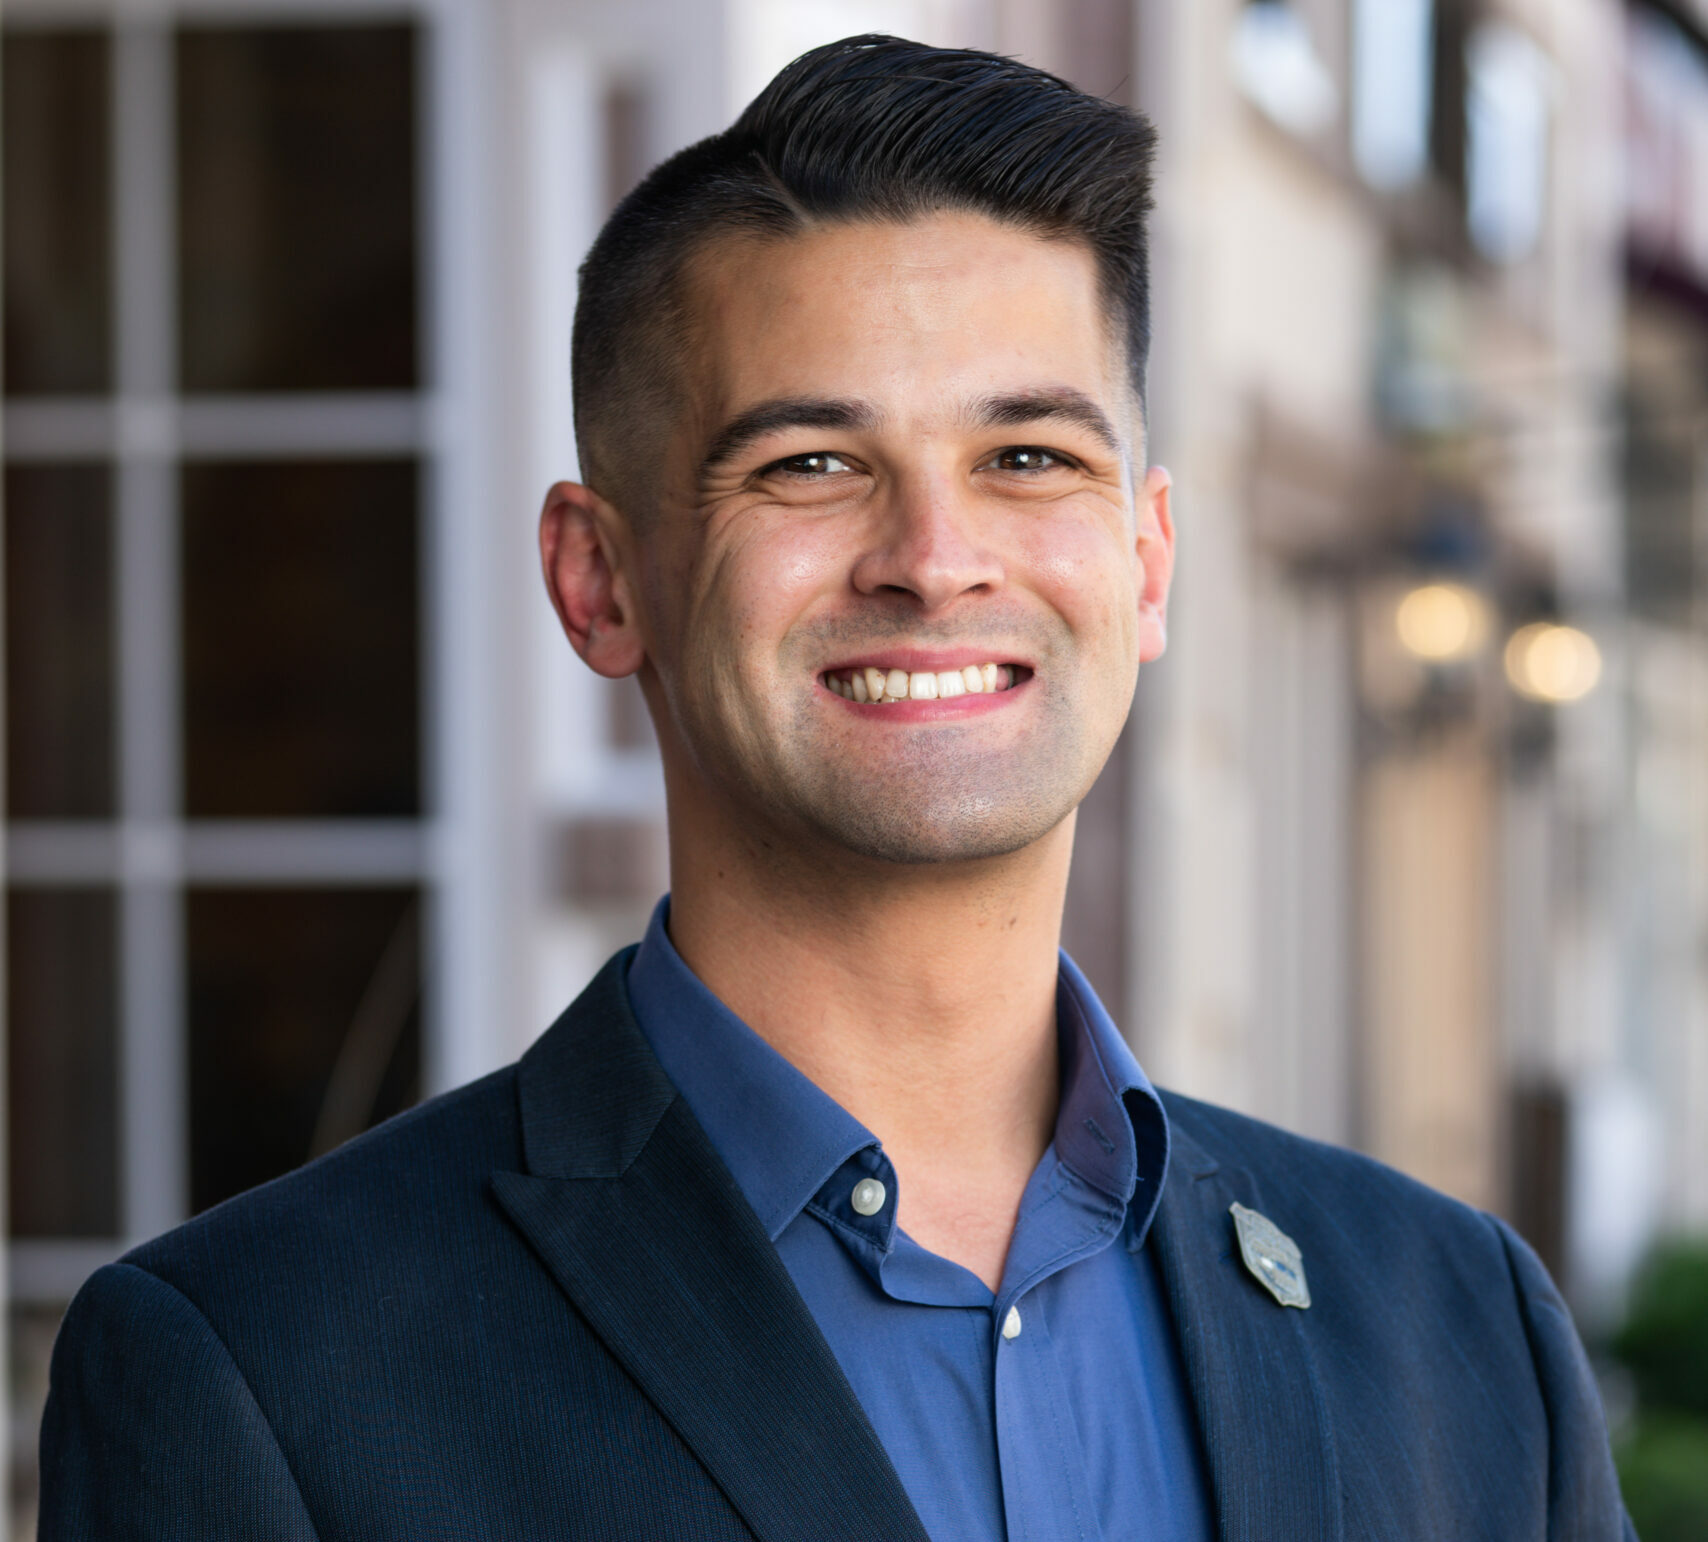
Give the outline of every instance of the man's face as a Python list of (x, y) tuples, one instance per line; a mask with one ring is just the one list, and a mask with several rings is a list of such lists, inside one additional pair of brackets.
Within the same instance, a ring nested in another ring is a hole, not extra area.
[(1037, 841), (1077, 806), (1105, 762), (1128, 711), (1139, 662), (1160, 653), (1170, 547), (1165, 473), (1133, 485), (1142, 470), (1137, 411), (1088, 252), (963, 213), (900, 223), (835, 224), (787, 241), (728, 241), (704, 256), (692, 274), (686, 412), (653, 482), (660, 494), (637, 550), (641, 622), (666, 754), (686, 757), (700, 790), (750, 833), (839, 847), (891, 862), (922, 863), (995, 856)]

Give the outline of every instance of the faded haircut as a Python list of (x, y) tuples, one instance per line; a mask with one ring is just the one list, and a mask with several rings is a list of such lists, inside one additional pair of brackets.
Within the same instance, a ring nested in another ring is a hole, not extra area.
[(1015, 60), (979, 51), (939, 49), (887, 36), (863, 35), (820, 47), (795, 60), (773, 79), (730, 128), (684, 149), (655, 168), (615, 209), (582, 265), (572, 344), (573, 409), (584, 480), (635, 518), (644, 518), (649, 479), (624, 475), (625, 461), (644, 463), (643, 435), (659, 436), (679, 409), (680, 365), (692, 323), (684, 293), (689, 261), (721, 238), (780, 239), (830, 222), (907, 221), (938, 212), (973, 212), (1046, 238), (1079, 242), (1095, 257), (1106, 315), (1125, 352), (1131, 386), (1142, 409), (1149, 338), (1148, 258), (1145, 232), (1155, 131), (1144, 117)]

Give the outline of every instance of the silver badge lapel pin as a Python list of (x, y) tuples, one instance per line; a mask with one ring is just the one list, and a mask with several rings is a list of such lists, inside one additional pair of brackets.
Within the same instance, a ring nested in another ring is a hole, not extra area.
[(1230, 1207), (1238, 1236), (1242, 1258), (1248, 1271), (1285, 1307), (1309, 1308), (1311, 1301), (1300, 1251), (1294, 1241), (1262, 1214), (1235, 1202)]

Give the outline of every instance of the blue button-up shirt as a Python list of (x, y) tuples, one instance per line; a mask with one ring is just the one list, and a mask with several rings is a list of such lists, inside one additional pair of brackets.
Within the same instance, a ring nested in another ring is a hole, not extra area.
[(1168, 1128), (1162, 1105), (1095, 995), (1064, 952), (1056, 1000), (1063, 1089), (1053, 1139), (1024, 1191), (1001, 1285), (994, 1295), (973, 1272), (918, 1245), (895, 1225), (897, 1176), (874, 1135), (728, 1010), (687, 967), (667, 936), (668, 899), (661, 902), (629, 970), (629, 990), (638, 1021), (657, 1056), (757, 1214), (846, 1374), (934, 1542), (1033, 1542), (1141, 1538), (1149, 1542), (1211, 1542), (1214, 1529), (1195, 1423), (1155, 1260), (1144, 1242), (1168, 1165)]

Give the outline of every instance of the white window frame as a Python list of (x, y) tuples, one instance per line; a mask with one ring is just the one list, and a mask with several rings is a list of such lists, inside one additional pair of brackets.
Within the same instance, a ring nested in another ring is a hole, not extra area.
[[(489, 684), (501, 676), (492, 586), (497, 572), (488, 506), (491, 400), (481, 225), (490, 11), (476, 0), (332, 4), (324, 0), (13, 0), (4, 19), (8, 30), (102, 27), (112, 38), (114, 389), (108, 396), (8, 398), (3, 412), (6, 461), (94, 460), (111, 466), (114, 480), (117, 804), (112, 821), (8, 821), (4, 879), (13, 887), (81, 882), (111, 886), (118, 902), (119, 1237), (14, 1242), (6, 1255), (6, 1293), (20, 1302), (65, 1302), (92, 1269), (189, 1215), (184, 888), (205, 881), (256, 886), (418, 884), (424, 896), (422, 1083), (426, 1094), (460, 1083), (505, 1058), (501, 883), (497, 714)], [(417, 128), (420, 381), (414, 392), (177, 395), (172, 32), (181, 23), (341, 25), (402, 21), (418, 24)], [(420, 469), (421, 814), (409, 819), (191, 821), (183, 817), (179, 755), (179, 703), (178, 466), (182, 459), (396, 456), (415, 456)]]

